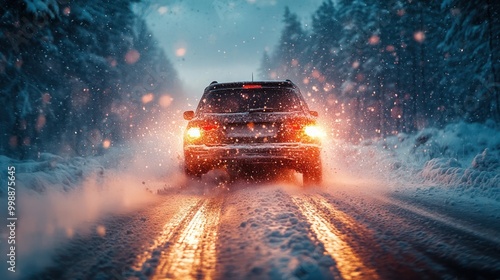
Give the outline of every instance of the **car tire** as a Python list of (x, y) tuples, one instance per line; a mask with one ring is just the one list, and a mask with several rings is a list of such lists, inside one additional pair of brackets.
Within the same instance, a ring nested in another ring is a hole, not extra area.
[(303, 171), (303, 185), (305, 186), (320, 185), (322, 182), (322, 167), (321, 160), (316, 160), (309, 164), (307, 168)]

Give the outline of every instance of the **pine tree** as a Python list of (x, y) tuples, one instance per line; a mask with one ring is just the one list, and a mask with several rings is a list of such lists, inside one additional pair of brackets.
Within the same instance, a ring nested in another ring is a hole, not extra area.
[(283, 20), (284, 26), (277, 48), (277, 50), (272, 59), (273, 63), (282, 67), (273, 70), (276, 72), (276, 78), (281, 79), (285, 79), (301, 80), (302, 67), (301, 60), (306, 44), (306, 35), (296, 14), (290, 12), (289, 8), (286, 6)]
[(0, 104), (3, 108), (0, 121), (0, 152), (19, 157), (31, 157), (45, 151), (84, 155), (100, 152), (104, 138), (119, 142), (121, 137), (132, 136), (132, 130), (127, 136), (116, 132), (125, 128), (130, 129), (130, 119), (135, 123), (153, 118), (157, 110), (153, 103), (145, 105), (142, 98), (144, 92), (135, 97), (130, 91), (138, 86), (147, 87), (147, 82), (141, 77), (148, 67), (156, 70), (158, 86), (148, 89), (151, 94), (158, 96), (166, 91), (174, 92), (178, 85), (176, 72), (152, 38), (143, 36), (150, 33), (133, 12), (130, 5), (137, 0), (102, 1), (96, 0), (74, 2), (50, 0), (16, 0), (1, 6), (0, 37)]
[(448, 99), (455, 107), (456, 114), (465, 116), (467, 121), (484, 121), (490, 118), (500, 120), (499, 105), (500, 76), (499, 61), (500, 46), (499, 42), (500, 34), (499, 5), (493, 1), (485, 0), (473, 2), (460, 0), (447, 0), (442, 3), (443, 12), (451, 13), (451, 25), (443, 43), (439, 46), (446, 54), (446, 64), (449, 71), (442, 81), (443, 86), (447, 87), (449, 92), (455, 94)]
[(352, 129), (351, 135), (356, 139), (374, 133), (381, 133), (381, 127), (382, 109), (379, 102), (382, 96), (380, 85), (380, 74), (382, 69), (378, 65), (380, 60), (378, 51), (379, 35), (377, 12), (377, 7), (376, 3), (369, 2), (358, 0), (353, 1), (340, 1), (339, 14), (339, 19), (344, 27), (342, 36), (339, 43), (342, 50), (342, 58), (340, 70), (345, 76), (344, 81), (341, 87), (343, 96), (344, 103), (350, 105), (349, 109), (353, 114), (349, 119), (353, 121), (350, 125)]
[(337, 59), (340, 51), (340, 45), (339, 41), (341, 34), (342, 26), (336, 17), (337, 17), (337, 12), (332, 1), (329, 0), (322, 3), (313, 16), (312, 23), (312, 46), (309, 51), (312, 55), (312, 63), (313, 69), (317, 69), (329, 81), (335, 85), (339, 84), (340, 72), (336, 69), (338, 65)]
[[(500, 53), (500, 5), (490, 0), (482, 0), (476, 3), (460, 0), (447, 0), (442, 3), (427, 0), (409, 1), (400, 0), (383, 2), (370, 0), (334, 1), (325, 0), (312, 16), (312, 28), (309, 42), (296, 57), (301, 57), (299, 65), (307, 83), (306, 88), (322, 97), (323, 104), (333, 107), (335, 118), (341, 119), (349, 137), (354, 140), (400, 132), (411, 132), (429, 126), (440, 126), (456, 120), (481, 121), (488, 119), (500, 119), (499, 71)], [(271, 58), (274, 68), (288, 69), (290, 57), (283, 58), (288, 52), (285, 44), (280, 44)], [(291, 34), (289, 24), (282, 34), (281, 42)]]

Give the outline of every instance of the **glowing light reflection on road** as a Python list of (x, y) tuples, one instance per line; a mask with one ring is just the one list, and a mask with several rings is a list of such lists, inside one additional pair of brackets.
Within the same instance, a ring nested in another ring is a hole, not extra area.
[[(309, 222), (312, 230), (319, 241), (323, 243), (326, 251), (336, 262), (338, 271), (339, 271), (343, 279), (355, 279), (359, 278), (376, 279), (380, 278), (374, 270), (365, 266), (363, 262), (356, 254), (352, 248), (342, 238), (345, 234), (341, 232), (331, 223), (320, 215), (320, 210), (314, 204), (307, 201), (306, 199), (295, 196), (291, 198)], [(320, 197), (314, 197), (315, 202), (317, 199), (321, 205), (327, 207), (333, 213), (339, 213), (326, 201)], [(343, 215), (335, 215), (335, 218), (340, 220), (347, 219)], [(350, 220), (340, 221), (340, 222), (349, 224)]]
[(143, 269), (144, 263), (152, 258), (153, 252), (160, 249), (165, 246), (168, 241), (172, 238), (176, 231), (175, 230), (188, 215), (191, 211), (191, 209), (195, 208), (199, 201), (199, 199), (197, 202), (189, 205), (183, 205), (179, 210), (163, 227), (161, 234), (157, 238), (153, 240), (153, 244), (148, 248), (141, 254), (136, 257), (135, 263), (132, 267), (134, 270), (139, 271)]
[(179, 233), (176, 241), (168, 251), (164, 252), (161, 256), (154, 279), (214, 279), (214, 275), (216, 262), (216, 246), (218, 226), (221, 206), (219, 202), (205, 202), (198, 210), (186, 226), (178, 229)]

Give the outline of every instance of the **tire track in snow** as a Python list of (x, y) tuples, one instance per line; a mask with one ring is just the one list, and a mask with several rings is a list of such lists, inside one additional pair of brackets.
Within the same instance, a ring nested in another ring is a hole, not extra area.
[(407, 238), (413, 234), (413, 225), (416, 221), (410, 220), (403, 216), (395, 215), (386, 209), (385, 204), (375, 198), (373, 193), (354, 192), (349, 192), (329, 193), (321, 192), (320, 194), (324, 201), (333, 208), (352, 219), (357, 228), (366, 231), (360, 236), (357, 229), (344, 225), (344, 231), (349, 231), (350, 241), (356, 244), (359, 248), (358, 252), (370, 260), (374, 267), (376, 267), (381, 278), (386, 278), (403, 277), (409, 279), (419, 279), (423, 276), (430, 278), (439, 278), (446, 269), (441, 265), (433, 261), (425, 255), (425, 253), (412, 245)]
[(353, 224), (350, 218), (342, 212), (336, 210), (323, 198), (318, 195), (312, 197), (304, 195), (302, 197), (294, 195), (292, 198), (293, 202), (297, 205), (310, 224), (312, 230), (318, 240), (322, 242), (326, 251), (337, 263), (337, 268), (343, 279), (365, 278), (372, 279), (379, 279), (380, 277), (374, 269), (366, 265), (356, 253), (353, 248), (349, 246), (345, 239), (345, 234), (341, 231), (332, 223), (324, 217), (324, 213), (318, 204), (329, 209), (329, 212), (335, 214), (336, 218), (347, 224)]
[(182, 205), (180, 210), (164, 225), (160, 235), (153, 240), (153, 244), (141, 254), (136, 257), (136, 261), (132, 267), (135, 271), (139, 271), (146, 270), (152, 265), (156, 262), (157, 255), (161, 252), (164, 247), (168, 246), (168, 243), (176, 233), (176, 228), (184, 224), (186, 219), (193, 214), (196, 210), (200, 208), (203, 202), (199, 198), (194, 204), (186, 205)]
[(443, 265), (448, 271), (446, 272), (456, 277), (458, 276), (467, 278), (488, 279), (498, 279), (500, 264), (499, 249), (500, 239), (496, 236), (492, 235), (488, 232), (481, 232), (472, 226), (457, 219), (425, 209), (425, 206), (416, 205), (392, 198), (378, 196), (374, 196), (375, 199), (385, 204), (387, 208), (402, 217), (413, 217), (424, 220), (426, 225), (433, 230), (427, 233), (428, 240), (413, 240), (412, 245), (418, 250), (422, 251), (433, 263)]
[[(484, 239), (477, 235), (473, 229), (455, 220), (446, 220), (445, 216), (431, 211), (421, 206), (371, 192), (353, 192), (345, 193), (321, 193), (327, 202), (347, 215), (354, 218), (357, 223), (365, 228), (370, 229), (374, 247), (368, 247), (363, 240), (359, 244), (363, 255), (371, 254), (375, 256), (374, 265), (381, 276), (391, 278), (397, 275), (417, 279), (422, 277), (433, 278), (481, 278), (488, 279), (498, 271), (498, 249), (495, 253), (498, 244), (489, 239)], [(354, 237), (352, 241), (356, 243), (358, 238)]]
[(151, 279), (213, 279), (215, 270), (216, 260), (216, 243), (218, 235), (218, 227), (220, 216), (222, 201), (221, 199), (209, 199), (195, 206), (176, 228), (169, 229), (172, 233), (159, 257), (158, 264), (154, 275)]
[(435, 212), (431, 212), (421, 207), (393, 199), (388, 198), (380, 196), (374, 196), (374, 198), (388, 205), (393, 205), (393, 206), (407, 211), (412, 213), (437, 222), (452, 228), (459, 230), (476, 237), (486, 240), (499, 246), (500, 244), (500, 238), (497, 236), (479, 231), (449, 216), (439, 214)]

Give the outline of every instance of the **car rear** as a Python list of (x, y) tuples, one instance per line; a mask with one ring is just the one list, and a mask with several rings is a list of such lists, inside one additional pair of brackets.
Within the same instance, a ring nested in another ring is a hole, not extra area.
[(219, 84), (215, 83), (210, 85), (205, 91), (195, 112), (185, 116), (189, 121), (184, 137), (185, 170), (188, 175), (199, 176), (213, 169), (224, 167), (234, 171), (264, 169), (269, 167), (294, 169), (304, 174), (304, 181), (308, 183), (319, 183), (321, 179), (321, 166), (320, 153), (321, 149), (320, 132), (316, 124), (315, 113), (309, 110), (298, 88), (292, 83), (288, 81), (282, 82), (248, 82)]

